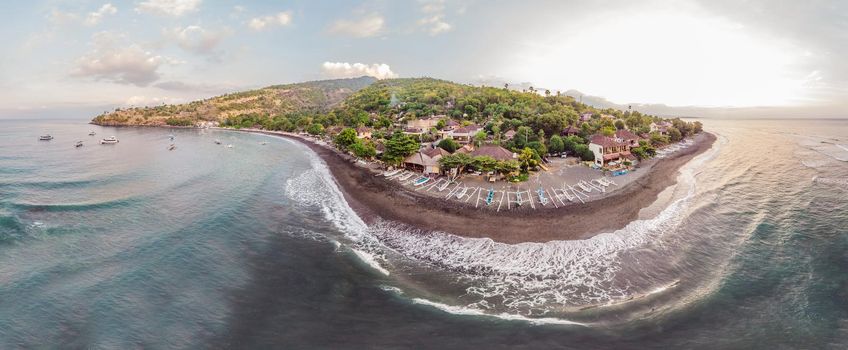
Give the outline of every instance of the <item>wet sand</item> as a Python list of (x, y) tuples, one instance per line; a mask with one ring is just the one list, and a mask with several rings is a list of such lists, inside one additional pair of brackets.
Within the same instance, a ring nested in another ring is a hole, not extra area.
[(584, 204), (574, 204), (559, 208), (526, 209), (496, 212), (491, 210), (480, 210), (467, 205), (410, 191), (355, 164), (355, 160), (351, 157), (296, 135), (262, 132), (301, 141), (321, 157), (328, 166), (350, 205), (366, 222), (371, 223), (379, 218), (407, 224), (426, 231), (442, 231), (465, 237), (487, 237), (499, 242), (512, 243), (584, 239), (601, 233), (623, 228), (638, 217), (639, 211), (654, 202), (663, 190), (675, 184), (679, 168), (697, 155), (709, 149), (715, 140), (714, 134), (704, 133), (697, 136), (694, 144), (662, 160), (651, 160), (652, 164), (638, 170), (650, 172), (607, 196)]

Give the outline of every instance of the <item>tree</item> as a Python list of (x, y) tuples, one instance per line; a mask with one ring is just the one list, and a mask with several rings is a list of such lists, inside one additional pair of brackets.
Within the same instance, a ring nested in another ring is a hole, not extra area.
[(701, 133), (703, 129), (703, 126), (701, 122), (699, 121), (695, 121), (693, 124), (693, 133), (698, 134), (696, 133)]
[(614, 135), (616, 130), (614, 129), (616, 128), (612, 127), (606, 126), (608, 127), (603, 127), (601, 130), (601, 134), (609, 137)]
[(473, 164), (474, 160), (472, 157), (465, 153), (457, 153), (445, 156), (439, 159), (439, 163), (442, 168), (447, 169), (457, 169), (457, 175), (461, 174), (466, 167)]
[(669, 137), (672, 142), (677, 142), (681, 140), (683, 135), (682, 134), (680, 130), (674, 127), (670, 127), (667, 129), (668, 135)]
[(349, 147), (357, 157), (369, 159), (376, 156), (376, 148), (372, 143), (368, 142), (364, 142), (363, 140), (357, 139), (355, 143)]
[(656, 132), (652, 132), (650, 135), (650, 138), (651, 144), (655, 147), (670, 143), (669, 142), (669, 138)]
[(437, 122), (436, 127), (437, 130), (442, 130), (445, 128), (446, 124), (447, 123), (443, 120), (445, 119), (441, 119)]
[(481, 130), (476, 133), (474, 137), (474, 141), (475, 145), (479, 147), (480, 146), (484, 143), (487, 137), (487, 136), (486, 132)]
[(497, 164), (497, 160), (489, 156), (479, 156), (473, 158), (472, 166), (479, 171), (484, 172), (490, 172), (496, 170)]
[(631, 148), (631, 153), (634, 155), (641, 161), (641, 160), (649, 158), (649, 157), (646, 151), (641, 147), (633, 147), (635, 148)]
[(307, 133), (311, 134), (312, 135), (320, 135), (324, 133), (324, 126), (321, 124), (317, 123), (313, 123), (306, 129)]
[(614, 125), (617, 130), (621, 130), (625, 129), (625, 125), (624, 121), (623, 121), (619, 119), (614, 122)]
[(548, 153), (547, 147), (542, 143), (538, 141), (533, 141), (529, 143), (528, 143), (527, 147), (533, 149), (536, 154), (542, 156), (540, 155), (544, 155)]
[(549, 145), (549, 151), (553, 154), (559, 154), (565, 151), (565, 146), (564, 142), (560, 136), (559, 135), (555, 135), (550, 138)]
[(533, 149), (526, 147), (518, 154), (518, 160), (522, 171), (526, 172), (537, 167), (539, 163), (540, 158)]
[(455, 152), (459, 147), (458, 143), (452, 139), (451, 138), (448, 138), (441, 140), (437, 146), (451, 153)]
[(357, 141), (357, 135), (356, 131), (352, 128), (345, 128), (335, 137), (334, 141), (337, 146), (338, 147), (343, 150), (346, 150)]
[(385, 142), (385, 150), (383, 154), (383, 161), (389, 164), (399, 165), (405, 158), (419, 150), (420, 146), (418, 142), (407, 135), (398, 132)]
[(593, 161), (594, 159), (594, 153), (589, 149), (587, 145), (581, 144), (579, 144), (575, 146), (575, 150), (576, 155), (580, 157), (582, 161)]

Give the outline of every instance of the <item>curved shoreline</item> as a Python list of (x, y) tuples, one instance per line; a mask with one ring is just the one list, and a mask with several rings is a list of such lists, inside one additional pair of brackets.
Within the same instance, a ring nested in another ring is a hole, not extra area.
[(569, 240), (586, 239), (601, 233), (621, 229), (637, 218), (640, 210), (652, 204), (663, 190), (675, 184), (678, 170), (691, 159), (711, 148), (716, 136), (705, 132), (697, 136), (695, 144), (661, 160), (655, 160), (646, 174), (608, 196), (582, 204), (569, 205), (558, 209), (550, 208), (496, 212), (489, 210), (480, 210), (461, 204), (409, 191), (397, 184), (378, 177), (374, 173), (356, 165), (354, 159), (333, 149), (297, 135), (253, 130), (241, 131), (277, 136), (299, 141), (315, 152), (327, 165), (349, 204), (369, 224), (381, 219), (402, 223), (426, 231), (441, 231), (465, 237), (488, 238), (501, 243), (545, 242), (555, 240)]

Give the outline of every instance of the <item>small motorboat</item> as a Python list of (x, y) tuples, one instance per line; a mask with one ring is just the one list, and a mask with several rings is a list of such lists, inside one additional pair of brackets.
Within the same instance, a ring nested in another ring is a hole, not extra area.
[(221, 143), (221, 141), (216, 139), (215, 141), (214, 139), (214, 143), (220, 145)]
[(168, 136), (170, 140), (174, 140), (175, 136), (171, 134), (168, 135)]
[(78, 148), (83, 146), (83, 141), (78, 141), (75, 143), (75, 147)]
[(47, 134), (48, 135), (43, 135), (39, 137), (39, 140), (42, 141), (49, 141), (53, 139), (53, 137), (51, 135)]
[(232, 144), (228, 144), (227, 147), (228, 148), (233, 148), (233, 145)]
[(261, 142), (261, 145), (267, 145), (267, 142), (263, 142), (265, 141)]
[(94, 136), (97, 134), (93, 131), (91, 131), (87, 134), (90, 136)]
[(119, 142), (119, 140), (114, 136), (110, 136), (110, 137), (102, 139), (100, 142), (100, 144), (115, 144)]
[(168, 148), (169, 151), (171, 151), (175, 149), (176, 148), (175, 144), (170, 144), (170, 146)]

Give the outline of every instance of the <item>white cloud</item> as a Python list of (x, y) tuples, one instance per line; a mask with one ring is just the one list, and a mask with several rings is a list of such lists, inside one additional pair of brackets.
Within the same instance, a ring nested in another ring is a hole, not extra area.
[(124, 104), (127, 106), (148, 106), (166, 104), (175, 104), (184, 102), (184, 99), (180, 98), (164, 97), (149, 97), (142, 95), (134, 95), (127, 99)]
[(69, 12), (64, 12), (60, 10), (54, 8), (47, 16), (47, 18), (52, 24), (57, 25), (63, 25), (79, 21), (80, 17), (78, 14)]
[(384, 18), (377, 14), (373, 14), (356, 20), (339, 20), (335, 22), (330, 26), (329, 31), (330, 33), (346, 35), (360, 38), (369, 37), (376, 35), (383, 29), (384, 22)]
[(208, 30), (196, 25), (192, 25), (185, 27), (178, 27), (164, 31), (165, 36), (171, 38), (178, 46), (187, 51), (195, 53), (208, 55), (217, 53), (214, 51), (224, 38), (230, 35), (231, 31), (227, 28), (220, 30)]
[(138, 12), (146, 13), (163, 16), (171, 16), (178, 17), (191, 12), (197, 11), (202, 0), (147, 0), (138, 4), (138, 6), (134, 9)]
[(424, 28), (430, 35), (436, 35), (450, 31), (452, 27), (449, 23), (445, 22), (442, 15), (435, 15), (430, 17), (421, 19), (417, 23)]
[(290, 24), (292, 19), (292, 15), (290, 11), (286, 11), (284, 12), (280, 12), (276, 14), (262, 17), (257, 17), (252, 19), (248, 22), (248, 26), (252, 29), (256, 31), (260, 31), (273, 26), (286, 26)]
[(345, 78), (365, 76), (371, 76), (380, 79), (395, 78), (399, 76), (391, 70), (388, 64), (371, 64), (339, 62), (324, 62), (322, 65), (322, 71), (324, 76), (331, 78)]
[(422, 28), (433, 36), (447, 32), (452, 29), (452, 25), (445, 21), (445, 10), (446, 8), (444, 0), (419, 0), (420, 6), (420, 11), (427, 15), (417, 21), (418, 26)]
[(118, 45), (118, 40), (124, 38), (107, 32), (102, 32), (94, 35), (93, 40), (93, 50), (78, 59), (75, 68), (71, 73), (72, 76), (94, 79), (129, 85), (146, 86), (159, 79), (158, 68), (164, 64), (175, 64), (179, 62), (143, 50), (140, 46), (132, 44), (127, 46)]
[(97, 11), (91, 12), (89, 13), (84, 22), (85, 25), (92, 26), (98, 24), (104, 17), (109, 15), (113, 15), (117, 13), (117, 8), (110, 3), (106, 3), (100, 7)]

